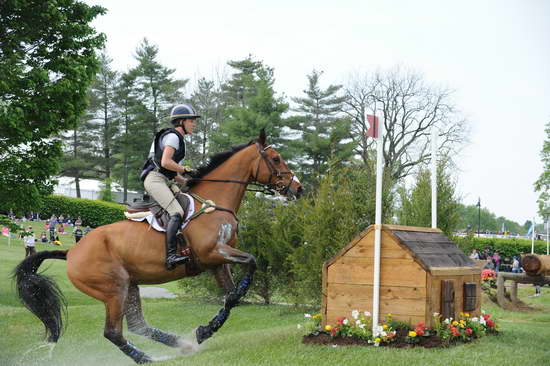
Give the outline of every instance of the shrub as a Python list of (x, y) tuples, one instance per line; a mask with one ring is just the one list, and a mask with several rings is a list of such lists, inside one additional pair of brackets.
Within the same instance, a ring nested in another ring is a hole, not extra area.
[(125, 219), (124, 214), (125, 206), (119, 204), (100, 201), (55, 195), (51, 195), (43, 198), (43, 207), (40, 216), (48, 218), (52, 215), (62, 215), (74, 218), (80, 217), (84, 226), (88, 226), (95, 227), (120, 221)]
[[(503, 258), (507, 257), (510, 258), (514, 256), (519, 256), (520, 254), (531, 253), (531, 240), (514, 238), (509, 239), (493, 238), (461, 237), (453, 237), (453, 241), (467, 254), (471, 253), (472, 249), (476, 249), (481, 253), (486, 248), (488, 248), (492, 251), (498, 251)], [(535, 241), (535, 253), (540, 254), (546, 254), (546, 242), (542, 241)]]

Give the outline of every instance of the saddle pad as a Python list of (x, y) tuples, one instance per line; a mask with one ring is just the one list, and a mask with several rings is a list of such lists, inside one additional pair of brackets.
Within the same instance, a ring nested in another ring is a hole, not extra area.
[[(141, 221), (145, 220), (156, 230), (160, 232), (165, 232), (166, 230), (160, 226), (156, 218), (152, 213), (148, 215), (143, 217), (135, 218), (127, 218), (133, 221)], [(187, 221), (194, 213), (194, 199), (189, 195), (185, 193), (181, 193), (186, 195), (189, 200), (189, 204), (186, 217), (181, 228), (182, 231), (186, 227), (189, 221)]]

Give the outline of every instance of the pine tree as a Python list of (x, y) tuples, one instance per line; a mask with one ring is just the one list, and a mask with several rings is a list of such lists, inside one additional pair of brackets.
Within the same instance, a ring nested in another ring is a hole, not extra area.
[[(260, 61), (254, 61), (250, 55), (247, 59), (240, 61), (231, 61), (227, 63), (236, 70), (229, 81), (223, 85), (224, 97), (227, 102), (226, 117), (225, 121), (212, 136), (213, 149), (217, 151), (225, 149), (232, 145), (239, 144), (256, 137), (261, 129), (265, 128), (269, 137), (270, 143), (280, 148), (285, 142), (281, 132), (287, 121), (281, 116), (288, 110), (288, 106), (281, 98), (277, 97), (273, 88), (274, 78), (273, 69), (265, 65)], [(283, 157), (287, 158), (287, 152), (285, 148), (282, 152)]]
[(543, 217), (548, 220), (550, 216), (550, 121), (546, 126), (545, 130), (546, 136), (541, 153), (541, 158), (543, 165), (543, 171), (540, 176), (535, 183), (535, 191), (539, 193), (538, 206), (539, 204), (539, 215)]
[(115, 115), (115, 90), (118, 79), (118, 73), (111, 68), (112, 59), (104, 52), (99, 55), (100, 67), (95, 80), (90, 89), (89, 94), (89, 101), (88, 113), (91, 117), (89, 124), (92, 141), (95, 141), (94, 164), (97, 178), (104, 180), (105, 184), (104, 191), (106, 195), (102, 195), (102, 199), (106, 200), (110, 200), (112, 168), (115, 162), (113, 155), (113, 144), (114, 138), (118, 133), (119, 128), (114, 119)]
[(300, 165), (306, 175), (305, 180), (317, 180), (327, 171), (329, 159), (338, 162), (345, 162), (351, 160), (354, 144), (345, 140), (350, 138), (350, 119), (343, 118), (341, 114), (345, 97), (338, 95), (341, 85), (329, 85), (325, 90), (319, 86), (322, 73), (314, 70), (311, 74), (307, 76), (309, 82), (308, 89), (304, 91), (305, 97), (291, 98), (298, 106), (293, 110), (300, 115), (292, 119), (294, 129), (302, 132), (302, 138), (296, 141), (300, 145), (303, 155)]

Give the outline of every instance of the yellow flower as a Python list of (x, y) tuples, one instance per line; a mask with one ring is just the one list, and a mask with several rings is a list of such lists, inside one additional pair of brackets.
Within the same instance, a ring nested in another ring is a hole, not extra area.
[(317, 319), (322, 317), (323, 316), (319, 313), (315, 314), (311, 317), (314, 319)]
[(461, 328), (465, 328), (465, 325), (461, 323), (459, 326)]
[(327, 331), (331, 331), (332, 330), (332, 326), (330, 325), (326, 325), (324, 329)]
[(464, 316), (468, 318), (469, 316), (470, 318), (470, 314), (469, 313), (465, 313)]
[(500, 326), (501, 325), (497, 324), (496, 323), (495, 328), (500, 328)]
[(377, 337), (377, 339), (376, 337), (374, 341), (376, 342), (374, 343), (380, 343), (381, 342), (381, 338)]
[(383, 327), (384, 330), (387, 330), (389, 328), (388, 325), (384, 324)]
[(465, 324), (465, 321), (464, 320), (460, 320), (460, 324)]
[(463, 317), (465, 315), (463, 314), (465, 313), (461, 312), (460, 311), (459, 316)]
[(411, 337), (416, 337), (417, 335), (418, 334), (414, 331), (409, 331), (408, 336)]
[(452, 324), (452, 325), (457, 326), (459, 323), (457, 321), (453, 321)]

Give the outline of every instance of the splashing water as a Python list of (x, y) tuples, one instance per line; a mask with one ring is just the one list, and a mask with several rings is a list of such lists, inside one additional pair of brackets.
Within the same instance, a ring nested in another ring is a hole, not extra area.
[(204, 345), (199, 345), (196, 340), (195, 334), (195, 330), (193, 330), (193, 331), (181, 337), (179, 341), (179, 345), (181, 353), (188, 356), (192, 355), (204, 348)]
[[(30, 360), (37, 362), (46, 360), (50, 360), (52, 357), (53, 351), (57, 343), (50, 342), (48, 343), (42, 344), (32, 347), (23, 354), (18, 364), (21, 365), (28, 365)], [(32, 353), (40, 351), (43, 348), (47, 348), (48, 352), (47, 356), (41, 357), (31, 357)], [(36, 363), (39, 364), (41, 363)]]

